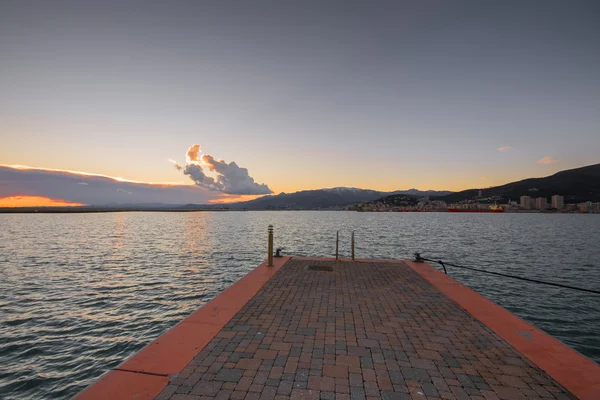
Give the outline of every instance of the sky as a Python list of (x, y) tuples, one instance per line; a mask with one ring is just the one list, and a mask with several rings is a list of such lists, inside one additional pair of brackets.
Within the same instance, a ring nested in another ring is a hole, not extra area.
[[(600, 162), (600, 3), (593, 1), (259, 1), (1, 1), (0, 13), (0, 197), (39, 196), (60, 200), (90, 203), (82, 191), (86, 185), (72, 184), (79, 178), (99, 175), (119, 178), (110, 189), (112, 202), (126, 201), (118, 190), (125, 180), (162, 192), (156, 199), (173, 203), (228, 201), (242, 196), (344, 186), (386, 191), (412, 188), (450, 190), (486, 187)], [(39, 183), (54, 181), (65, 185), (57, 194)], [(200, 156), (190, 160), (189, 148), (200, 144)], [(77, 171), (93, 175), (73, 174), (64, 171)]]

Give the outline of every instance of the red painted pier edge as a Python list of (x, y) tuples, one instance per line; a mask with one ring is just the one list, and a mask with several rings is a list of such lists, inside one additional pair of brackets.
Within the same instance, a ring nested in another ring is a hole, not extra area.
[(291, 257), (274, 258), (274, 266), (270, 267), (264, 262), (226, 290), (155, 340), (114, 369), (106, 373), (93, 384), (74, 397), (79, 400), (132, 399), (140, 400), (153, 399), (168, 385), (170, 375), (180, 372), (214, 337), (235, 315)]
[(428, 264), (409, 261), (402, 261), (422, 276), (444, 294), (509, 343), (517, 350), (574, 395), (583, 400), (600, 400), (600, 366), (556, 339), (529, 324), (503, 308), (446, 275)]

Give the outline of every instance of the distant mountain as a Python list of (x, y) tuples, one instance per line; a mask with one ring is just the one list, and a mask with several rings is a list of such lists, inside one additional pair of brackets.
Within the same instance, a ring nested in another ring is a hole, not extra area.
[(173, 208), (182, 207), (182, 204), (156, 203), (110, 203), (106, 204), (102, 204), (85, 206), (78, 207), (80, 208), (91, 208), (114, 209), (118, 209), (122, 210), (127, 209), (141, 210), (148, 209), (169, 209)]
[(518, 201), (520, 196), (527, 195), (533, 197), (544, 197), (548, 199), (554, 194), (563, 195), (566, 203), (575, 203), (589, 201), (600, 202), (600, 163), (589, 166), (562, 171), (550, 176), (542, 178), (532, 178), (510, 183), (500, 186), (488, 188), (466, 190), (435, 198), (452, 204), (459, 201), (473, 199), (477, 196), (480, 189), (483, 197), (497, 197), (502, 201), (514, 200)]
[(406, 195), (418, 197), (431, 196), (442, 196), (449, 195), (455, 192), (449, 191), (440, 191), (430, 190), (422, 191), (414, 188), (407, 190), (401, 190), (388, 193), (388, 194), (393, 195)]
[(419, 196), (442, 196), (451, 193), (447, 191), (421, 191), (414, 189), (404, 191), (384, 192), (364, 189), (339, 187), (337, 188), (301, 191), (289, 194), (283, 193), (276, 195), (265, 196), (260, 198), (245, 202), (229, 204), (228, 206), (233, 209), (238, 209), (240, 208), (254, 210), (277, 209), (287, 209), (298, 210), (317, 209), (340, 208), (352, 204), (374, 200), (390, 194), (399, 194), (404, 193)]

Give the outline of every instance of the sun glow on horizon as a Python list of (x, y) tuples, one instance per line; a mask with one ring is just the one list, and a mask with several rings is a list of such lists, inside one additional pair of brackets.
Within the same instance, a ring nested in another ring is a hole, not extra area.
[(227, 197), (225, 197), (209, 200), (208, 203), (213, 204), (225, 204), (239, 202), (243, 202), (256, 199), (257, 198), (265, 196), (263, 195), (223, 195)]
[(68, 207), (85, 206), (86, 204), (57, 199), (53, 199), (41, 196), (29, 196), (26, 195), (22, 196), (11, 196), (0, 198), (0, 208), (36, 207)]

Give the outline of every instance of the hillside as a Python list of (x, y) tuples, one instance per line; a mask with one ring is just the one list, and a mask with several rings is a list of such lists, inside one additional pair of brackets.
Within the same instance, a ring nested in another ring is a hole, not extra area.
[(564, 196), (565, 203), (575, 203), (589, 201), (600, 202), (600, 163), (584, 167), (561, 171), (553, 175), (542, 178), (532, 178), (510, 183), (500, 186), (478, 189), (471, 189), (437, 197), (437, 199), (452, 203), (476, 198), (480, 189), (483, 197), (490, 197), (497, 196), (500, 201), (519, 200), (520, 196), (527, 195), (534, 197), (544, 197), (549, 200), (552, 195), (558, 194)]
[(414, 189), (404, 191), (384, 192), (364, 189), (350, 188), (334, 188), (330, 189), (308, 190), (288, 194), (284, 193), (270, 196), (266, 196), (253, 200), (245, 202), (230, 204), (229, 207), (233, 209), (249, 209), (253, 210), (264, 209), (292, 209), (296, 210), (323, 209), (341, 207), (362, 202), (372, 201), (387, 195), (400, 193), (404, 193), (423, 196), (428, 195), (445, 195), (451, 192), (446, 191), (421, 191)]

